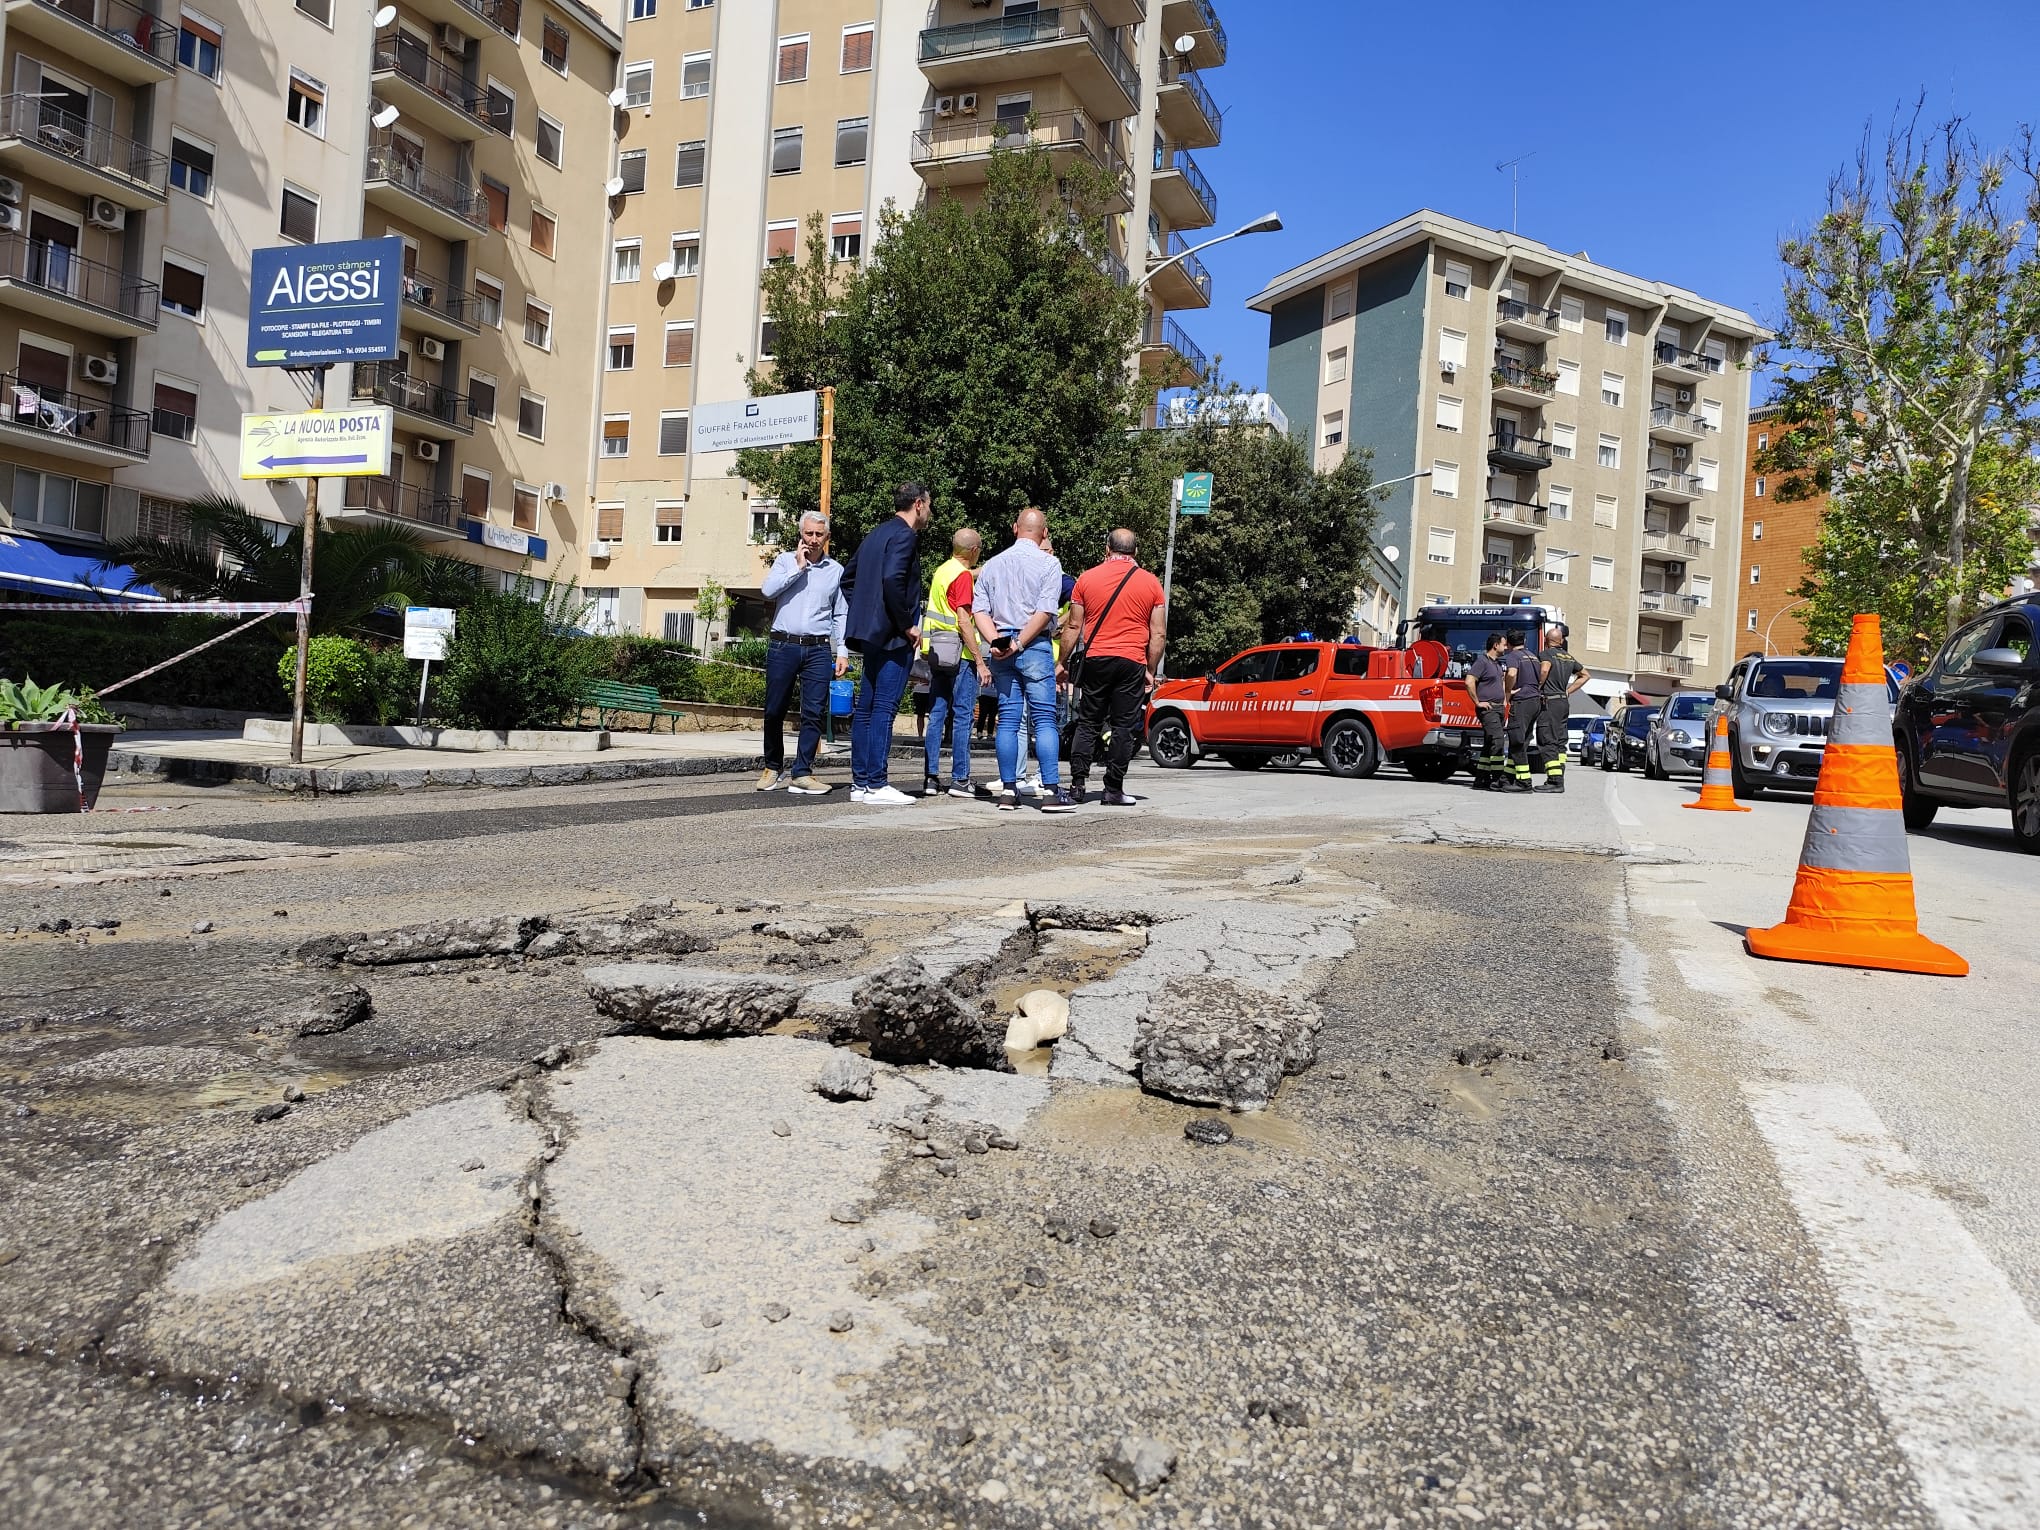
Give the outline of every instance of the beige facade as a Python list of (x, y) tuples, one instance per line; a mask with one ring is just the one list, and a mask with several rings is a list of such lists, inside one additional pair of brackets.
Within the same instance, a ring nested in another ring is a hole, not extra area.
[(1387, 595), (1404, 616), (1424, 604), (1542, 601), (1571, 625), (1573, 648), (1604, 685), (1658, 691), (1720, 679), (1734, 659), (1751, 346), (1765, 333), (1745, 314), (1670, 285), (1640, 279), (1519, 237), (1423, 212), (1275, 279), (1251, 304), (1272, 314), (1270, 389), (1294, 418), (1310, 421), (1320, 466), (1331, 466), (1356, 444), (1373, 448), (1378, 479), (1427, 474), (1390, 492), (1381, 540), (1399, 553), (1377, 585), (1358, 592), (1359, 620), (1382, 628)]
[[(389, 479), (328, 482), (321, 513), (338, 520), (394, 520), (502, 574), (573, 569), (589, 505), (607, 235), (598, 191), (611, 159), (617, 32), (580, 0), (404, 0), (378, 31), (374, 6), (349, 0), (211, 0), (181, 7), (116, 0), (29, 0), (5, 7), (0, 172), (11, 179), (17, 228), (0, 230), (0, 342), (8, 371), (0, 436), (0, 493), (13, 526), (78, 549), (136, 528), (174, 532), (177, 502), (205, 492), (234, 495), (280, 525), (302, 518), (302, 486), (243, 484), (235, 468), (242, 411), (307, 407), (311, 384), (299, 374), (245, 365), (250, 251), (268, 245), (398, 235), (407, 248), (401, 360), (330, 371), (326, 402), (381, 401), (394, 407), (400, 456)], [(487, 547), (467, 526), (494, 528)]]
[[(746, 5), (627, 0), (616, 173), (624, 182), (611, 243), (594, 537), (581, 577), (616, 627), (693, 641), (697, 596), (711, 578), (739, 598), (739, 620), (757, 618), (756, 593), (776, 543), (776, 509), (731, 475), (732, 453), (692, 455), (688, 424), (696, 404), (744, 398), (746, 370), (770, 355), (759, 277), (768, 262), (793, 255), (811, 213), (824, 218), (836, 259), (866, 260), (883, 209), (933, 194), (972, 195), (993, 147), (1025, 131), (1061, 158), (1084, 158), (1115, 176), (1123, 192), (1111, 222), (1122, 276), (1131, 251), (1157, 260), (1217, 218), (1212, 189), (1186, 150), (1218, 143), (1220, 115), (1198, 71), (1224, 62), (1224, 35), (1209, 0), (1102, 0), (1046, 8), (1003, 0), (756, 0)], [(1193, 258), (1156, 279), (1141, 366), (1164, 385), (1193, 381), (1204, 359), (1166, 312), (1209, 305), (1210, 280)]]

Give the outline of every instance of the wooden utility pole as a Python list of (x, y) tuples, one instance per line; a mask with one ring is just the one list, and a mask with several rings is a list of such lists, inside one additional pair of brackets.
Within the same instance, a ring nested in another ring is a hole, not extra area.
[(820, 388), (821, 408), (821, 455), (819, 505), (820, 512), (825, 518), (831, 515), (835, 393), (833, 385)]
[[(307, 476), (307, 499), (302, 528), (301, 607), (296, 616), (296, 651), (290, 755), (292, 765), (302, 765), (305, 700), (308, 659), (310, 607), (318, 515), (319, 477)], [(313, 411), (323, 411), (327, 370), (324, 365), (314, 368)]]

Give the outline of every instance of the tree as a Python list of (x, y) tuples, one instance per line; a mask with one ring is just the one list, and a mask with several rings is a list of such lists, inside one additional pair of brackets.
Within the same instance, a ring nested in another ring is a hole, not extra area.
[[(928, 545), (940, 548), (960, 525), (975, 525), (997, 544), (1019, 510), (1031, 504), (1048, 510), (1059, 547), (1091, 546), (1126, 515), (1118, 502), (1138, 462), (1137, 427), (1149, 392), (1127, 375), (1143, 304), (1106, 272), (1106, 227), (1099, 213), (1111, 190), (1100, 174), (1077, 164), (1060, 177), (1043, 148), (994, 149), (982, 197), (973, 205), (937, 193), (907, 215), (887, 206), (872, 261), (857, 272), (832, 261), (821, 219), (809, 219), (802, 258), (767, 270), (762, 283), (778, 334), (770, 371), (752, 370), (754, 393), (836, 387), (832, 528), (840, 554), (892, 510), (894, 488), (911, 479), (931, 489), (935, 510)], [(819, 446), (741, 452), (739, 474), (778, 500), (788, 532), (819, 500)]]
[(2000, 593), (2025, 563), (2027, 511), (2040, 500), (2031, 454), (2040, 435), (2040, 259), (2034, 248), (2040, 188), (2030, 129), (2013, 158), (1981, 153), (1959, 118), (1922, 132), (1917, 114), (1874, 152), (1867, 132), (1853, 168), (1830, 181), (1827, 210), (1810, 234), (1784, 242), (1786, 320), (1782, 329), (1785, 429), (1756, 465), (1778, 476), (1777, 497), (1787, 502), (1825, 491), (1832, 497), (1800, 594), (1809, 601), (1807, 627), (1814, 645), (1834, 650), (1856, 611), (1881, 612), (1890, 656), (1918, 658), (1981, 604)]

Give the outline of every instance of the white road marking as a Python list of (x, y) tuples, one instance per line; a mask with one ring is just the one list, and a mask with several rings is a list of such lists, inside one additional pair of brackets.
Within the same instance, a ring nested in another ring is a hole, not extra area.
[(1605, 800), (1618, 826), (1625, 829), (1642, 827), (1642, 820), (1622, 802), (1618, 794), (1615, 782), (1611, 777), (1605, 788)]
[(1948, 1530), (2027, 1530), (2040, 1522), (2040, 1329), (2004, 1276), (1860, 1094), (1839, 1085), (1744, 1085), (1747, 1101), (1849, 1322), (1863, 1368), (1928, 1505)]

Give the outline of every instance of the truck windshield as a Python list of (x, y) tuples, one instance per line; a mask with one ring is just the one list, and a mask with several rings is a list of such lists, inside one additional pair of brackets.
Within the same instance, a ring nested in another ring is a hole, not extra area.
[(1833, 661), (1765, 661), (1756, 667), (1749, 678), (1744, 694), (1757, 699), (1834, 700), (1838, 690), (1841, 666)]

